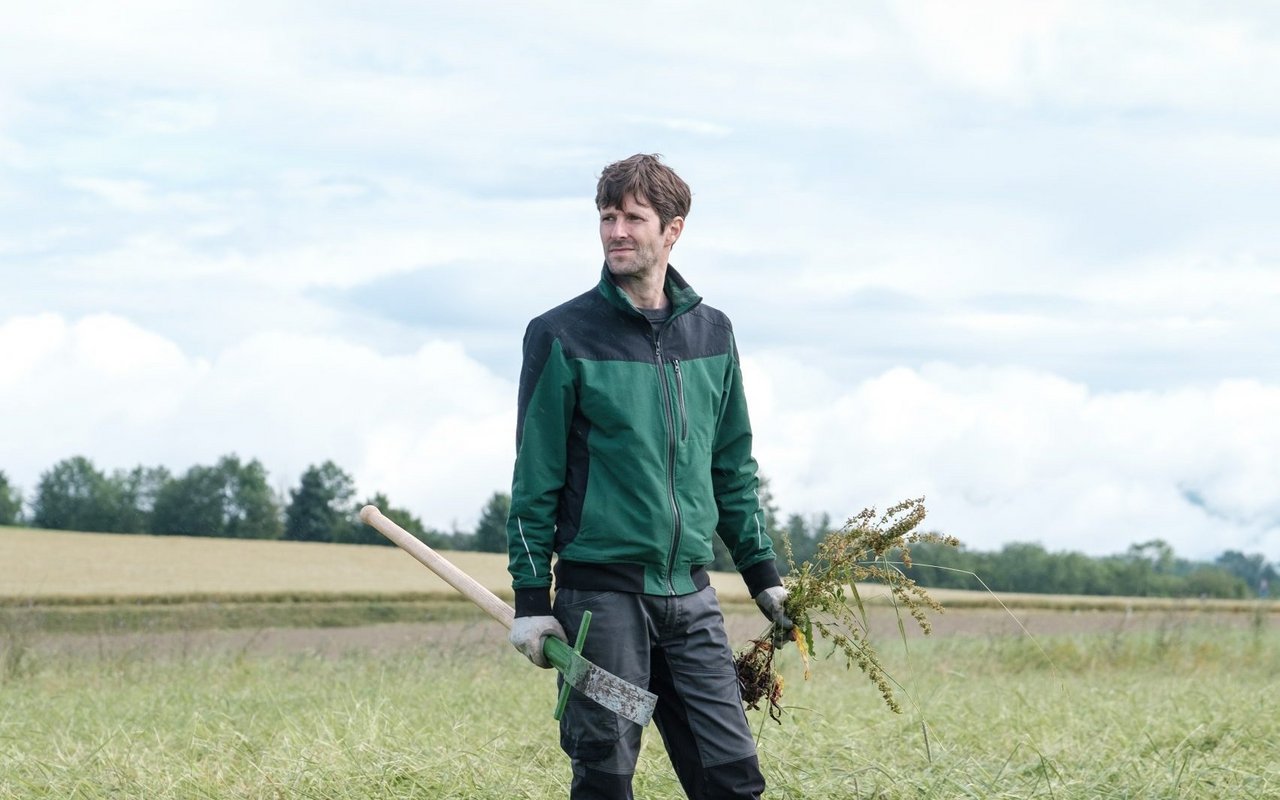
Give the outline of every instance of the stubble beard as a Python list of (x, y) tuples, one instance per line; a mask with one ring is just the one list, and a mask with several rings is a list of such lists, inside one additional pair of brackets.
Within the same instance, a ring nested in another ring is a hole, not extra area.
[(638, 247), (634, 250), (622, 255), (622, 259), (616, 259), (606, 252), (606, 263), (612, 275), (619, 278), (642, 278), (652, 273), (660, 267), (658, 255), (653, 249), (645, 247)]

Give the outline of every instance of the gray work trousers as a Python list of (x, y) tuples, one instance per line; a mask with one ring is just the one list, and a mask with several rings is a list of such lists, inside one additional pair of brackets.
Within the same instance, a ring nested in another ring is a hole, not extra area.
[[(759, 798), (765, 787), (745, 714), (722, 615), (712, 587), (691, 594), (673, 597), (607, 591), (559, 589), (553, 611), (573, 642), (585, 610), (592, 613), (584, 650), (585, 658), (616, 675), (658, 695), (654, 720), (685, 793), (693, 800), (720, 798)], [(573, 767), (572, 800), (632, 799), (631, 784), (641, 743), (642, 727), (621, 718), (573, 690), (560, 723), (561, 743)]]

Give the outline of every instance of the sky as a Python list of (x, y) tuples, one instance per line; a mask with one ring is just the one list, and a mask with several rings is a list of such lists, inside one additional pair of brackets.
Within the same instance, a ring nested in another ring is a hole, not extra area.
[(229, 453), (262, 461), (276, 490), (287, 493), (308, 466), (332, 459), (352, 475), (363, 498), (378, 490), (440, 530), (470, 529), (490, 495), (510, 488), (521, 337), (528, 319), (595, 285), (602, 261), (593, 197), (601, 167), (637, 152), (658, 153), (692, 185), (693, 205), (671, 263), (735, 324), (760, 465), (782, 514), (847, 516), (924, 495), (931, 527), (978, 551), (1034, 541), (1051, 550), (1110, 555), (1159, 537), (1184, 558), (1211, 559), (1228, 548), (1280, 561), (1280, 36), (1280, 11), (1271, 2), (983, 2), (648, 3), (13, 3), (0, 30), (0, 470), (30, 497), (46, 469), (79, 454), (104, 471), (162, 464), (177, 473)]

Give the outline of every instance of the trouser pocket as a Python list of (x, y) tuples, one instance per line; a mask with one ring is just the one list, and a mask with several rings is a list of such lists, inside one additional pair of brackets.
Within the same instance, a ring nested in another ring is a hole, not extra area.
[(618, 714), (580, 695), (576, 698), (571, 696), (560, 722), (560, 746), (570, 758), (586, 763), (597, 763), (606, 760), (613, 752), (622, 733)]
[[(570, 691), (570, 696), (560, 723), (560, 740), (562, 749), (570, 758), (586, 763), (603, 762), (611, 756), (623, 732), (620, 719), (616, 713), (600, 705), (574, 689)], [(609, 606), (619, 600), (613, 592), (587, 591), (564, 589), (557, 593), (553, 612), (569, 634), (571, 642), (581, 623), (584, 612), (590, 609), (597, 618), (592, 627), (600, 635), (609, 636), (608, 623), (619, 615), (610, 612)], [(590, 631), (588, 637), (589, 650), (592, 642)], [(559, 684), (563, 686), (563, 677), (559, 677)]]

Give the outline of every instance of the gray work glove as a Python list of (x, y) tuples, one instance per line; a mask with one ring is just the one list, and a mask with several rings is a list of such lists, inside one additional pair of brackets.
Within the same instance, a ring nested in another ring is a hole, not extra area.
[(783, 606), (788, 596), (787, 590), (781, 586), (773, 586), (762, 591), (753, 598), (762, 613), (773, 622), (773, 642), (776, 647), (780, 647), (793, 638), (794, 623), (787, 615)]
[(529, 616), (514, 618), (508, 639), (510, 643), (538, 667), (546, 669), (551, 667), (543, 652), (543, 639), (548, 636), (553, 636), (567, 642), (567, 637), (563, 628), (554, 616)]

